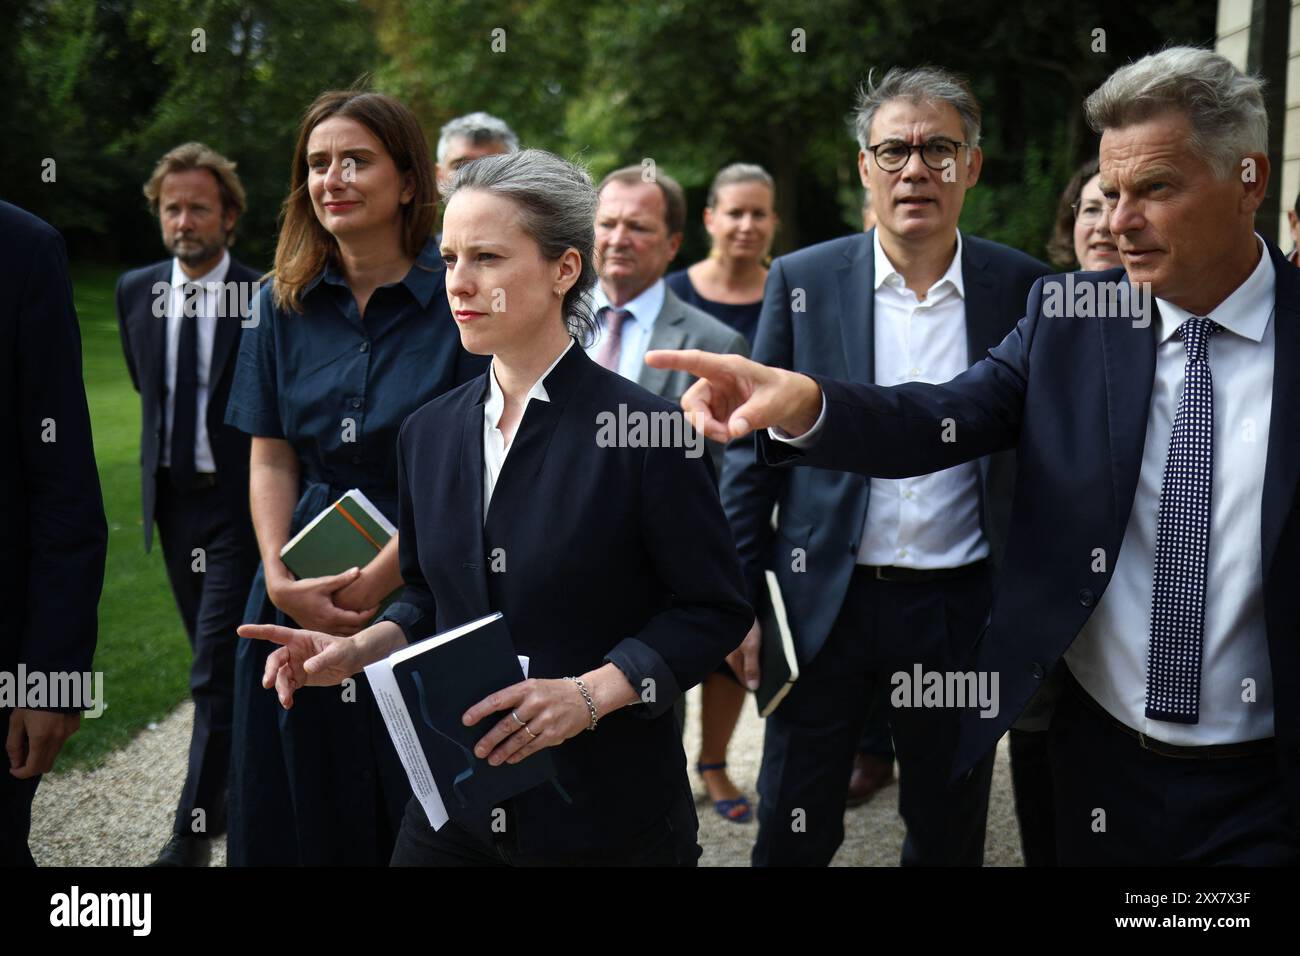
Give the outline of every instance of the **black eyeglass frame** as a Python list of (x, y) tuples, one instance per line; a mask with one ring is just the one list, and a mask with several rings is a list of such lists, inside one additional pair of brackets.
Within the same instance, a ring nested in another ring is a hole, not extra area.
[[(970, 142), (952, 140), (946, 137), (936, 137), (919, 144), (909, 144), (901, 140), (887, 140), (864, 148), (871, 153), (876, 163), (883, 172), (899, 172), (909, 164), (913, 152), (919, 150), (924, 164), (930, 169), (937, 172), (943, 172), (946, 167), (944, 163), (951, 159), (955, 160), (956, 156), (944, 158), (937, 167), (926, 159), (924, 150), (928, 147), (937, 143), (942, 143), (951, 145), (958, 155), (961, 148), (970, 148)], [(907, 157), (899, 164), (892, 168), (881, 162), (877, 150), (887, 146), (907, 148)]]
[[(1070, 205), (1074, 221), (1078, 219), (1083, 204), (1083, 200), (1077, 200)], [(1100, 208), (1099, 217), (1111, 210), (1107, 203), (1103, 201)]]

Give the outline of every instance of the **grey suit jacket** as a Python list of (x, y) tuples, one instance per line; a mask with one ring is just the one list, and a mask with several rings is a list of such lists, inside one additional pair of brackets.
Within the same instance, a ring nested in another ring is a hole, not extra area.
[[(749, 345), (744, 336), (735, 329), (705, 312), (684, 302), (665, 285), (665, 299), (654, 324), (647, 351), (657, 349), (697, 349), (717, 353), (732, 353), (749, 357)], [(657, 395), (675, 404), (696, 379), (684, 371), (653, 368), (643, 364), (637, 383)], [(708, 439), (707, 444), (717, 477), (721, 475), (724, 445)]]

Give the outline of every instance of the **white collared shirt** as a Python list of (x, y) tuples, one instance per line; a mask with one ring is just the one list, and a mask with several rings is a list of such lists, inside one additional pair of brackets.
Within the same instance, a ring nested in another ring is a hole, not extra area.
[(1156, 365), (1143, 456), (1132, 510), (1110, 583), (1091, 616), (1065, 656), (1075, 678), (1109, 713), (1133, 729), (1166, 743), (1195, 746), (1241, 742), (1273, 736), (1273, 686), (1264, 615), (1261, 530), (1262, 499), (1270, 424), (1274, 361), (1275, 269), (1261, 240), (1261, 260), (1250, 276), (1208, 316), (1222, 328), (1209, 339), (1209, 361), (1213, 387), (1213, 480), (1198, 724), (1183, 724), (1153, 720), (1145, 716), (1146, 680), (1158, 508), (1173, 421), (1184, 385), (1186, 347), (1174, 334), (1191, 313), (1157, 297), (1159, 317)]
[[(857, 557), (857, 564), (930, 569), (959, 567), (986, 558), (990, 550), (981, 528), (978, 462), (971, 462), (927, 475), (903, 479), (870, 478), (870, 497)], [(882, 248), (877, 231), (874, 237), (874, 383), (887, 387), (910, 382), (945, 383), (970, 367), (959, 231), (953, 260), (944, 275), (928, 289), (923, 302), (911, 291)]]
[(221, 260), (209, 273), (195, 279), (188, 279), (178, 259), (173, 258), (171, 282), (172, 289), (168, 300), (166, 340), (164, 426), (160, 463), (162, 467), (170, 467), (172, 426), (174, 419), (175, 395), (180, 328), (184, 313), (186, 283), (194, 283), (205, 286), (204, 294), (196, 300), (200, 303), (197, 317), (197, 411), (194, 454), (196, 471), (200, 473), (216, 471), (208, 433), (206, 416), (209, 393), (210, 370), (218, 312), (217, 297), (222, 294), (222, 288), (230, 263), (229, 251), (224, 251)]
[[(618, 369), (619, 375), (636, 382), (641, 375), (647, 350), (657, 317), (662, 309), (666, 294), (666, 285), (661, 277), (635, 297), (620, 307), (630, 313), (621, 328), (621, 348)], [(613, 305), (598, 282), (593, 293), (593, 308), (598, 313), (601, 308)], [(605, 337), (604, 323), (602, 320), (595, 340), (586, 350), (591, 359), (596, 360)]]
[[(504, 434), (498, 427), (505, 405), (505, 397), (495, 377), (495, 358), (489, 368), (489, 395), (484, 407), (484, 428), (483, 519), (485, 523), (493, 492), (509, 450)], [(569, 344), (533, 385), (527, 394), (520, 417), (521, 423), (529, 402), (535, 399), (549, 403), (550, 399), (543, 382), (573, 346), (574, 340), (570, 339)]]

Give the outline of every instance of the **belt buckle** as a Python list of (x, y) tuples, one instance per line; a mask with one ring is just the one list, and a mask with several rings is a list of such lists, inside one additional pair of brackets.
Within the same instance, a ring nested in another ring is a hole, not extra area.
[(886, 570), (884, 566), (875, 566), (875, 579), (883, 581), (890, 581), (893, 579), (882, 573)]
[(1140, 731), (1136, 731), (1137, 737), (1141, 749), (1150, 750), (1147, 736)]

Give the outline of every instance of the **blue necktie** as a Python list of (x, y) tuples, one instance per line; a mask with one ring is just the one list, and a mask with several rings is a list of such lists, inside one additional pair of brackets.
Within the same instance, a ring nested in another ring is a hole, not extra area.
[(1146, 716), (1150, 719), (1188, 724), (1197, 724), (1199, 700), (1208, 551), (1210, 534), (1213, 463), (1213, 388), (1208, 356), (1209, 339), (1220, 327), (1205, 317), (1190, 317), (1179, 330), (1187, 352), (1184, 389), (1176, 411), (1164, 473), (1158, 513), (1153, 582), (1151, 626), (1147, 666)]

